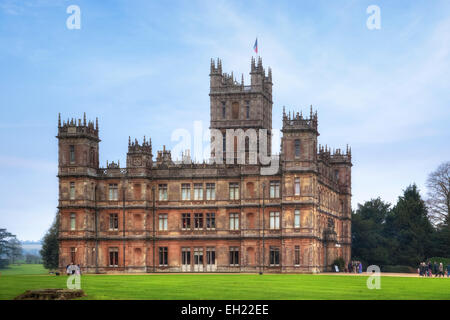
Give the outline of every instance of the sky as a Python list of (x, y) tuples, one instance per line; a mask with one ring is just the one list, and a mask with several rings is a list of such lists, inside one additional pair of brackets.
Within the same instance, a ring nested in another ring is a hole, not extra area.
[[(152, 137), (154, 155), (165, 144), (170, 150), (179, 142), (172, 136), (177, 129), (193, 130), (195, 121), (200, 121), (205, 130), (209, 125), (209, 70), (211, 58), (221, 57), (224, 72), (234, 72), (238, 79), (244, 74), (245, 84), (249, 83), (250, 62), (256, 37), (264, 68), (271, 67), (273, 75), (273, 129), (280, 130), (282, 109), (309, 112), (310, 105), (319, 112), (319, 143), (336, 148), (352, 147), (352, 206), (377, 197), (393, 204), (409, 184), (416, 183), (425, 198), (427, 175), (450, 157), (450, 1), (362, 1), (158, 1), (0, 0), (0, 211), (0, 225), (24, 240), (40, 240), (55, 216), (58, 198), (57, 163), (57, 120), (59, 111), (63, 119), (82, 116), (85, 111), (88, 119), (99, 118), (100, 136), (100, 165), (105, 166), (107, 160), (125, 164), (128, 138)], [(65, 12), (70, 4), (80, 7), (80, 29), (68, 29), (66, 23), (71, 14)], [(371, 4), (380, 7), (380, 29), (368, 29), (366, 22), (371, 15), (366, 11)], [(274, 141), (274, 150), (279, 150), (278, 141)]]

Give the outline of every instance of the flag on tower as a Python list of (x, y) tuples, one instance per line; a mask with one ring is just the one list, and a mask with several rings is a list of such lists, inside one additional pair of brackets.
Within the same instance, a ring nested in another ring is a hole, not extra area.
[(258, 54), (258, 44), (257, 39), (256, 37), (255, 43), (253, 48), (256, 54), (257, 52)]

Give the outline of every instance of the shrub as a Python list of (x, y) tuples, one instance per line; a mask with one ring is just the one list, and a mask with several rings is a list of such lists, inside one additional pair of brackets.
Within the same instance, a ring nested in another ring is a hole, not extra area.
[(339, 269), (340, 272), (343, 272), (345, 268), (345, 262), (343, 258), (341, 257), (339, 257), (335, 259), (331, 265), (333, 272), (334, 270), (334, 265), (337, 265)]

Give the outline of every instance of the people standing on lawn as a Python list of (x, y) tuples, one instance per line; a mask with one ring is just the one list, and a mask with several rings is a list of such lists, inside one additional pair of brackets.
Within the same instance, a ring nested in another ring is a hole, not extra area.
[(444, 273), (443, 264), (441, 261), (438, 268), (439, 272), (439, 277), (442, 277), (440, 276), (444, 277)]
[(359, 269), (359, 272), (361, 275), (362, 271), (362, 264), (363, 263), (359, 262), (359, 267), (358, 265)]
[(432, 269), (433, 267), (433, 266), (430, 260), (428, 263), (428, 277), (432, 277), (433, 273)]
[(448, 262), (447, 266), (446, 270), (447, 268), (447, 278), (449, 278), (450, 276), (450, 262)]

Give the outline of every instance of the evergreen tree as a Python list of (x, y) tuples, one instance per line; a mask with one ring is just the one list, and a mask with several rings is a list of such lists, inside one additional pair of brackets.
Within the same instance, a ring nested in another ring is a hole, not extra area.
[(59, 243), (58, 239), (59, 233), (59, 212), (58, 212), (51, 226), (45, 235), (42, 241), (42, 248), (40, 252), (43, 262), (45, 268), (50, 269), (54, 269), (58, 268), (59, 262)]
[(399, 197), (398, 201), (386, 219), (386, 236), (390, 240), (389, 253), (393, 264), (400, 265), (416, 266), (419, 262), (424, 260), (431, 252), (432, 245), (431, 241), (433, 236), (434, 229), (429, 219), (426, 206), (420, 195), (416, 185), (414, 184), (406, 188), (403, 195)]
[(352, 215), (352, 253), (355, 259), (363, 261), (367, 265), (375, 264), (378, 265), (384, 265), (389, 264), (389, 253), (388, 249), (389, 244), (384, 235), (384, 231), (385, 221), (390, 209), (390, 204), (384, 202), (379, 198), (365, 202), (363, 205), (358, 204), (358, 209)]

